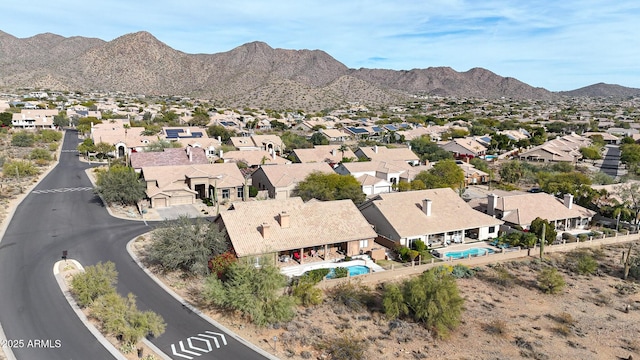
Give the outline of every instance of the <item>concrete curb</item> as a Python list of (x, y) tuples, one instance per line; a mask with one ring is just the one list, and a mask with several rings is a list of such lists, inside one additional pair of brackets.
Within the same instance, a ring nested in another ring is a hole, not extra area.
[[(185, 307), (202, 318), (203, 319), (221, 330), (226, 334), (232, 337), (246, 346), (259, 353), (269, 359), (274, 360), (281, 360), (274, 355), (269, 353), (261, 348), (241, 337), (216, 321), (212, 319), (195, 307), (193, 306), (161, 281), (147, 268), (142, 263), (132, 250), (131, 247), (137, 237), (128, 242), (126, 247), (128, 252), (131, 257), (140, 268), (154, 281), (164, 290), (173, 297)], [(141, 236), (146, 235), (149, 233), (140, 235)]]
[[(55, 164), (45, 171), (44, 173), (40, 174), (37, 181), (28, 186), (18, 198), (19, 199), (17, 203), (10, 211), (7, 215), (0, 229), (0, 243), (1, 243), (9, 224), (13, 217), (17, 208), (29, 194), (35, 186), (37, 186), (52, 170), (56, 168), (59, 163), (63, 145), (64, 145), (64, 136), (66, 135), (66, 131), (62, 131), (62, 141), (59, 145), (56, 155), (56, 159)], [(16, 360), (15, 355), (10, 347), (1, 347), (0, 352), (4, 353), (8, 360)], [(7, 339), (2, 326), (0, 323), (0, 339)]]
[[(111, 344), (97, 328), (90, 322), (77, 304), (70, 292), (63, 278), (58, 269), (60, 263), (66, 260), (60, 260), (54, 264), (53, 272), (62, 291), (69, 304), (77, 315), (89, 330), (104, 347), (118, 360), (127, 360), (125, 356)], [(141, 341), (164, 360), (173, 360), (164, 353), (148, 340), (145, 338)], [(69, 259), (65, 261), (71, 261), (80, 271), (84, 272), (84, 268), (80, 263), (73, 259)]]
[[(73, 297), (64, 280), (63, 275), (58, 271), (59, 264), (66, 261), (64, 259), (54, 263), (53, 272), (60, 289), (71, 307), (79, 318), (100, 344), (106, 348), (117, 360), (127, 360), (125, 356), (109, 342), (93, 324), (89, 322), (87, 318), (78, 305)], [(80, 263), (75, 260), (69, 259), (68, 261), (73, 263), (80, 271), (84, 272), (84, 269)]]

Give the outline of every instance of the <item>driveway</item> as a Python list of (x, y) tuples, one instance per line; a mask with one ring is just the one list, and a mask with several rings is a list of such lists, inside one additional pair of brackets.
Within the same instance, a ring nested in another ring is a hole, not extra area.
[(171, 220), (176, 219), (181, 216), (185, 216), (191, 218), (197, 217), (201, 217), (205, 216), (204, 213), (195, 206), (190, 204), (186, 205), (178, 205), (170, 207), (164, 208), (157, 208), (156, 211), (161, 219), (166, 220)]

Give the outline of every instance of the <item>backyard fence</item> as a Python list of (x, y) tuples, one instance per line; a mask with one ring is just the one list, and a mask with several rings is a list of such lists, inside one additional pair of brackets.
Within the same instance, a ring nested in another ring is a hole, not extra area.
[[(425, 263), (421, 263), (418, 261), (397, 265), (393, 265), (384, 271), (372, 272), (368, 274), (360, 275), (355, 278), (351, 277), (331, 279), (325, 279), (317, 285), (321, 288), (327, 289), (346, 282), (357, 281), (363, 284), (375, 284), (388, 281), (400, 280), (441, 265), (451, 265), (462, 264), (471, 267), (483, 265), (490, 263), (498, 263), (528, 257), (535, 257), (539, 256), (539, 248), (533, 248), (531, 249), (508, 249), (505, 251), (478, 256), (460, 259), (452, 259), (442, 260), (433, 258)], [(565, 242), (554, 245), (546, 245), (543, 253), (568, 252), (576, 249), (618, 244), (639, 240), (640, 238), (637, 231), (633, 232), (628, 232), (624, 235), (619, 235), (605, 236), (594, 238), (581, 242)]]

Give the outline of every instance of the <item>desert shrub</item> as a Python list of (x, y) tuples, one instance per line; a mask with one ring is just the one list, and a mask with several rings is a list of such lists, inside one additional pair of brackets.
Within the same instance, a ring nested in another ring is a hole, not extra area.
[(293, 287), (292, 295), (299, 304), (305, 307), (308, 307), (321, 304), (323, 299), (322, 294), (323, 296), (322, 290), (314, 286), (314, 284), (309, 282), (300, 282)]
[(538, 273), (537, 279), (539, 288), (544, 292), (550, 294), (555, 294), (560, 292), (564, 288), (565, 284), (564, 278), (562, 276), (557, 270), (556, 268), (545, 268)]
[(58, 144), (54, 143), (51, 143), (50, 145), (49, 143), (47, 147), (49, 151), (54, 152), (58, 149)]
[(558, 322), (562, 324), (571, 325), (575, 324), (575, 320), (571, 314), (566, 312), (564, 312), (555, 316), (554, 319)]
[(488, 323), (482, 325), (482, 329), (486, 332), (493, 335), (504, 336), (508, 335), (507, 334), (507, 326), (506, 322), (503, 321), (498, 319), (495, 319)]
[(343, 305), (352, 310), (360, 310), (366, 305), (370, 298), (370, 289), (358, 282), (349, 282), (340, 284), (331, 289), (329, 293), (333, 301)]
[(571, 334), (571, 330), (570, 327), (564, 324), (562, 324), (558, 326), (553, 328), (553, 330), (556, 334), (564, 336), (567, 336)]
[(87, 306), (94, 302), (98, 297), (115, 291), (114, 287), (117, 281), (117, 273), (114, 262), (108, 262), (104, 263), (99, 263), (94, 266), (89, 266), (85, 267), (85, 271), (74, 276), (71, 283), (71, 291), (74, 295), (78, 304), (83, 307)]
[(483, 273), (481, 278), (491, 283), (507, 288), (514, 286), (516, 278), (504, 265), (498, 263), (492, 267), (492, 271), (487, 271)]
[(8, 178), (22, 178), (28, 176), (36, 176), (39, 172), (38, 168), (31, 162), (26, 160), (11, 160), (7, 161), (3, 164), (3, 177)]
[(305, 282), (315, 284), (319, 283), (321, 281), (329, 274), (330, 270), (331, 269), (316, 269), (305, 272), (298, 280), (300, 283)]
[(424, 272), (420, 276), (403, 282), (401, 286), (392, 284), (385, 286), (383, 296), (383, 308), (388, 318), (394, 318), (407, 316), (422, 324), (436, 335), (443, 338), (448, 336), (449, 331), (457, 327), (460, 321), (464, 300), (460, 295), (455, 279), (448, 270), (439, 267)]
[(52, 158), (51, 154), (48, 150), (40, 148), (35, 148), (37, 149), (33, 149), (29, 155), (29, 159), (36, 160), (41, 160), (50, 161)]
[(224, 230), (220, 231), (217, 225), (209, 223), (199, 218), (195, 220), (182, 216), (178, 220), (165, 222), (162, 227), (153, 232), (149, 255), (149, 260), (161, 266), (163, 270), (168, 271), (182, 270), (192, 275), (206, 275), (210, 272), (209, 263), (210, 259), (228, 251), (230, 247)]
[(206, 277), (203, 293), (204, 300), (225, 309), (238, 311), (255, 324), (260, 326), (289, 321), (295, 316), (294, 308), (295, 300), (292, 296), (282, 295), (282, 290), (287, 283), (287, 278), (273, 265), (267, 264), (257, 267), (252, 263), (239, 261), (232, 264), (227, 271), (227, 278), (224, 282), (215, 276)]
[(413, 246), (415, 250), (421, 253), (427, 250), (427, 247), (423, 240), (417, 239), (419, 240), (417, 240), (413, 242)]
[(349, 275), (348, 269), (345, 267), (335, 267), (334, 270), (335, 278), (341, 278), (348, 277)]
[(598, 262), (590, 255), (586, 254), (582, 254), (577, 260), (575, 270), (578, 274), (585, 275), (590, 275), (596, 272), (598, 268)]
[(34, 145), (35, 139), (34, 134), (26, 132), (27, 131), (19, 131), (21, 132), (14, 133), (12, 137), (11, 144), (12, 146), (23, 147), (30, 147)]
[(50, 143), (60, 141), (62, 138), (62, 133), (55, 130), (43, 129), (38, 132), (37, 137), (36, 137), (38, 141), (40, 141), (44, 143)]
[(562, 239), (566, 241), (567, 242), (577, 242), (577, 238), (576, 236), (566, 232), (565, 231), (562, 235)]
[(340, 336), (329, 339), (322, 343), (318, 344), (318, 347), (322, 350), (326, 351), (331, 357), (331, 359), (338, 360), (363, 360), (366, 358), (365, 354), (369, 343), (355, 336), (345, 333)]
[(462, 264), (456, 264), (453, 268), (451, 272), (452, 275), (456, 278), (470, 278), (474, 276), (475, 275), (475, 271), (467, 266)]
[(579, 234), (578, 236), (578, 240), (581, 242), (587, 241), (589, 238), (589, 236), (588, 235), (583, 233), (584, 234)]

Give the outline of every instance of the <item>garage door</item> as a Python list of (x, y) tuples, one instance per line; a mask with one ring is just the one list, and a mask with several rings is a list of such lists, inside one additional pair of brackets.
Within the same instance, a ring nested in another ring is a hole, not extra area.
[(151, 205), (155, 208), (162, 208), (167, 207), (167, 205), (166, 198), (156, 198), (154, 199), (153, 200), (153, 205)]
[(171, 206), (176, 205), (193, 204), (193, 196), (177, 196), (175, 197), (170, 198)]

